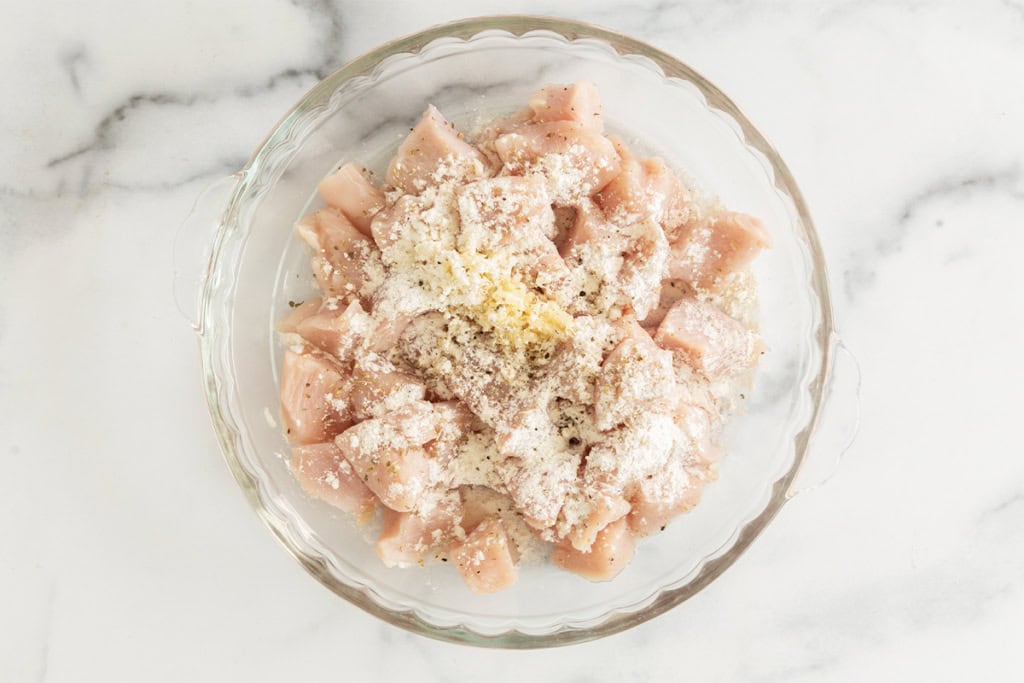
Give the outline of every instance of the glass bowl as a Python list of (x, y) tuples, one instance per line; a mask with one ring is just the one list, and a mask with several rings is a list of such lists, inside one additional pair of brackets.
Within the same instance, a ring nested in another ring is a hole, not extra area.
[[(838, 349), (822, 252), (800, 192), (780, 157), (726, 96), (682, 62), (637, 40), (600, 28), (558, 19), (516, 16), (470, 19), (436, 27), (387, 44), (349, 63), (316, 85), (279, 123), (240, 172), (215, 184), (198, 200), (176, 243), (177, 297), (198, 330), (209, 410), (227, 463), (254, 508), (280, 542), (316, 579), (351, 603), (395, 625), (438, 639), (499, 647), (547, 647), (600, 637), (631, 627), (668, 610), (705, 587), (735, 561), (790, 497), (823, 409), (833, 358)], [(546, 565), (524, 567), (515, 587), (489, 597), (470, 594), (452, 567), (439, 563), (406, 570), (385, 568), (376, 556), (368, 530), (357, 528), (345, 514), (302, 494), (288, 469), (288, 448), (278, 423), (278, 366), (282, 354), (272, 323), (312, 291), (308, 250), (293, 234), (292, 225), (311, 203), (317, 181), (341, 161), (356, 160), (378, 172), (429, 102), (462, 127), (520, 108), (537, 86), (583, 78), (594, 81), (601, 91), (607, 127), (643, 152), (656, 153), (734, 209), (760, 216), (772, 235), (775, 245), (757, 260), (763, 335), (768, 348), (742, 414), (734, 417), (725, 435), (727, 450), (718, 481), (707, 488), (701, 504), (657, 535), (641, 541), (635, 559), (614, 581), (594, 584)]]

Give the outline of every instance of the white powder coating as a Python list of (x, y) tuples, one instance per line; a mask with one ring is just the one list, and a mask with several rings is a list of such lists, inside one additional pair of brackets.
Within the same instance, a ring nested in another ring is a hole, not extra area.
[[(494, 141), (515, 136), (531, 119), (521, 114), (487, 128), (481, 147), (489, 163), (450, 154), (437, 159), (434, 174), (405, 185), (411, 192), (386, 187), (384, 205), (370, 223), (374, 241), (359, 245), (362, 281), (357, 291), (350, 283), (344, 296), (327, 298), (320, 311), (342, 311), (359, 299), (370, 312), (353, 311), (348, 331), (353, 356), (346, 360), (354, 378), (324, 398), (336, 414), (370, 418), (347, 428), (335, 441), (346, 456), (339, 473), (358, 472), (384, 501), (404, 501), (396, 509), (413, 521), (397, 530), (399, 552), (412, 548), (420, 559), (431, 549), (444, 558), (451, 540), (463, 541), (483, 518), (500, 520), (514, 557), (526, 562), (547, 556), (553, 542), (588, 553), (598, 531), (627, 514), (640, 520), (638, 529), (661, 526), (696, 499), (702, 484), (716, 477), (713, 457), (721, 424), (747, 374), (711, 383), (683, 352), (658, 348), (638, 322), (660, 307), (660, 316), (683, 295), (708, 303), (749, 328), (752, 345), (757, 292), (748, 269), (725, 275), (711, 290), (685, 286), (672, 298), (660, 296), (675, 259), (699, 265), (711, 240), (710, 203), (688, 189), (683, 199), (664, 196), (649, 187), (626, 193), (632, 208), (604, 211), (595, 182), (625, 159), (605, 158), (579, 143), (529, 158), (528, 143), (501, 161)], [(388, 565), (409, 565), (408, 556), (391, 556), (380, 543), (377, 550)], [(324, 258), (315, 264), (333, 284), (337, 274)], [(667, 234), (689, 229), (689, 241), (670, 244)], [(351, 388), (367, 377), (381, 377), (376, 387)], [(286, 339), (300, 352), (306, 342), (295, 334)], [(483, 564), (487, 555), (479, 550), (467, 561)], [(338, 490), (338, 476), (331, 471), (324, 481)], [(403, 463), (417, 463), (418, 470), (402, 471)], [(403, 172), (405, 161), (397, 158), (392, 167)]]

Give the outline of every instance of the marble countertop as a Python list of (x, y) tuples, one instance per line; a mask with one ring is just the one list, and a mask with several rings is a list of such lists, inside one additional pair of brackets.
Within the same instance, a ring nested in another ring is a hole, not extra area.
[[(217, 3), (61, 2), (9, 7), (0, 26), (0, 69), (8, 93), (0, 113), (0, 452), (0, 681), (461, 680), (705, 680), (728, 681), (1017, 680), (1024, 664), (1024, 448), (1016, 431), (1024, 401), (1024, 305), (1016, 276), (1024, 251), (1024, 7), (1014, 0), (923, 2), (613, 2), (565, 3), (480, 0), (400, 5), (378, 0), (233, 0)], [(248, 507), (222, 462), (202, 400), (196, 339), (173, 304), (171, 244), (177, 226), (202, 188), (239, 167), (268, 129), (321, 75), (383, 41), (445, 20), (487, 13), (547, 12), (557, 11), (629, 33), (679, 56), (727, 92), (782, 152), (806, 195), (827, 252), (842, 332), (863, 368), (861, 433), (833, 480), (796, 498), (729, 572), (683, 606), (634, 630), (594, 643), (547, 651), (495, 652), (433, 642), (383, 624), (326, 592), (281, 550)]]

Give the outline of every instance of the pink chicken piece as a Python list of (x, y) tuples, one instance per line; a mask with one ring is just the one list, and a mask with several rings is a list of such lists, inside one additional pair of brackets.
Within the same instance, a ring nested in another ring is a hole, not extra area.
[(505, 589), (516, 582), (518, 575), (507, 532), (502, 524), (498, 519), (491, 517), (479, 523), (463, 542), (452, 543), (451, 555), (461, 576), (470, 590), (477, 594), (489, 594)]
[(671, 520), (695, 507), (700, 500), (703, 483), (699, 478), (689, 476), (680, 458), (672, 458), (655, 478), (641, 480), (629, 499), (631, 510), (628, 517), (629, 528), (635, 534), (643, 536), (663, 530)]
[(513, 132), (502, 135), (495, 140), (494, 147), (506, 170), (513, 175), (525, 175), (539, 173), (544, 176), (550, 198), (555, 206), (572, 205), (597, 192), (618, 174), (620, 165), (619, 158), (611, 142), (600, 134), (586, 128), (578, 121), (551, 121), (526, 125)]
[(321, 443), (342, 432), (351, 424), (352, 418), (345, 402), (349, 372), (329, 357), (318, 352), (297, 352), (289, 348), (285, 353), (281, 378), (281, 408), (287, 437), (292, 443), (301, 444)]
[(433, 410), (438, 416), (438, 437), (427, 444), (426, 448), (431, 455), (442, 467), (446, 467), (458, 455), (458, 446), (467, 434), (484, 429), (484, 423), (461, 401), (452, 400), (432, 403)]
[(412, 511), (431, 484), (429, 456), (423, 445), (437, 437), (437, 417), (428, 403), (419, 402), (377, 418), (366, 420), (350, 428), (336, 437), (335, 442), (342, 453), (366, 484), (388, 508), (401, 512)]
[(294, 309), (275, 323), (275, 330), (282, 333), (296, 333), (298, 325), (306, 319), (318, 313), (323, 302), (323, 297), (317, 296), (309, 299), (296, 306), (292, 304)]
[(428, 514), (419, 514), (415, 512), (399, 511), (384, 507), (382, 531), (376, 544), (377, 554), (386, 566), (391, 567), (412, 565), (422, 562), (429, 551), (442, 545), (450, 540), (461, 517), (460, 508), (457, 496), (443, 498)]
[(681, 231), (679, 236), (671, 245), (668, 266), (668, 277), (683, 280), (697, 287), (706, 289), (713, 286), (718, 278), (741, 269), (750, 263), (762, 249), (771, 246), (771, 240), (760, 219), (741, 213), (725, 212), (708, 221), (702, 221)]
[(295, 330), (306, 341), (343, 362), (351, 361), (354, 357), (356, 350), (368, 343), (374, 332), (375, 324), (368, 314), (364, 312), (358, 301), (353, 301), (346, 308), (335, 304), (334, 311), (327, 305), (321, 307), (317, 313), (302, 320), (296, 325)]
[(657, 221), (671, 241), (680, 225), (684, 224), (690, 215), (690, 193), (675, 174), (658, 158), (636, 159), (623, 142), (613, 137), (613, 143), (621, 159), (621, 172), (596, 195), (597, 203), (612, 222), (624, 226), (645, 220)]
[[(461, 248), (468, 251), (490, 252), (500, 248), (510, 248), (520, 253), (530, 255), (530, 280), (541, 290), (556, 297), (560, 294), (567, 300), (569, 296), (565, 291), (571, 274), (552, 241), (555, 236), (555, 217), (543, 178), (538, 175), (525, 176), (504, 176), (480, 180), (464, 185), (457, 190), (459, 211), (464, 230), (460, 238)], [(465, 230), (466, 225), (486, 226), (486, 230)]]
[[(554, 237), (555, 220), (543, 178), (536, 176), (502, 176), (474, 181), (458, 188), (456, 192), (461, 221), (465, 224), (486, 226), (490, 232), (490, 241), (482, 244), (466, 243), (463, 248), (476, 251), (487, 250), (510, 244), (533, 245), (543, 239), (549, 240)], [(462, 241), (466, 242), (464, 230)]]
[(604, 126), (601, 114), (602, 108), (599, 92), (594, 84), (588, 81), (580, 81), (567, 85), (549, 85), (543, 87), (530, 97), (528, 106), (532, 114), (532, 120), (536, 122), (563, 121), (574, 121), (580, 123), (584, 129), (600, 134), (604, 132)]
[(379, 500), (364, 484), (333, 442), (292, 447), (291, 467), (301, 487), (308, 495), (326, 502), (354, 516), (358, 524), (365, 524), (372, 515)]
[(364, 304), (368, 304), (372, 283), (368, 269), (382, 269), (380, 262), (380, 253), (373, 241), (355, 228), (349, 220), (338, 209), (326, 208), (307, 216), (296, 225), (296, 233), (316, 252), (313, 258), (313, 271), (319, 285), (326, 294), (347, 299), (359, 298)]
[(358, 419), (382, 416), (409, 404), (422, 401), (426, 394), (426, 386), (415, 377), (407, 373), (399, 371), (392, 363), (378, 354), (368, 353), (357, 360), (354, 366), (352, 378), (351, 403), (354, 416)]
[(552, 450), (550, 444), (557, 439), (557, 431), (546, 410), (540, 407), (519, 409), (496, 428), (495, 443), (499, 453), (505, 457), (500, 472), (500, 478), (508, 494), (530, 524), (539, 530), (556, 524), (560, 510), (571, 491), (579, 467), (580, 455), (572, 452)]
[(462, 178), (484, 177), (490, 174), (489, 162), (477, 148), (464, 140), (451, 123), (447, 121), (432, 104), (401, 145), (387, 170), (387, 179), (389, 183), (407, 193), (416, 194), (423, 190), (428, 182), (441, 170), (447, 175)]
[(599, 207), (591, 201), (583, 201), (576, 208), (574, 219), (568, 227), (565, 237), (559, 249), (560, 254), (567, 259), (573, 256), (579, 257), (581, 250), (587, 245), (592, 245), (609, 253), (620, 252), (623, 247), (623, 238), (617, 228), (606, 220)]
[(671, 412), (676, 388), (671, 353), (659, 348), (644, 329), (630, 317), (618, 325), (623, 331), (623, 338), (605, 359), (594, 387), (595, 396), (594, 401), (595, 424), (600, 431), (607, 431), (626, 421), (635, 414), (641, 412), (665, 414)]
[(618, 285), (638, 318), (644, 318), (658, 305), (660, 282), (664, 278), (669, 251), (669, 246), (663, 231), (656, 221), (648, 219), (630, 226), (627, 232), (627, 247), (622, 256), (622, 267), (620, 272)]
[(589, 491), (587, 495), (587, 512), (579, 522), (572, 526), (564, 538), (576, 550), (583, 552), (589, 551), (595, 543), (600, 532), (609, 525), (622, 518), (630, 512), (630, 504), (621, 496), (614, 493), (606, 493), (599, 491)]
[(714, 306), (688, 295), (679, 300), (667, 313), (658, 328), (653, 340), (662, 348), (683, 353), (689, 363), (712, 382), (732, 377), (754, 366), (761, 349), (757, 336)]
[(340, 210), (364, 236), (371, 237), (370, 226), (373, 216), (384, 206), (384, 195), (382, 191), (371, 184), (365, 175), (365, 169), (355, 163), (348, 163), (322, 180), (318, 185), (318, 191), (327, 204)]
[(635, 542), (625, 518), (621, 518), (602, 529), (588, 552), (583, 552), (566, 543), (556, 546), (551, 555), (552, 563), (564, 570), (577, 574), (592, 581), (608, 581), (618, 575), (632, 559), (635, 548)]
[(639, 324), (647, 330), (656, 329), (672, 306), (682, 298), (694, 294), (692, 289), (685, 281), (669, 279), (662, 281), (660, 290), (658, 303)]

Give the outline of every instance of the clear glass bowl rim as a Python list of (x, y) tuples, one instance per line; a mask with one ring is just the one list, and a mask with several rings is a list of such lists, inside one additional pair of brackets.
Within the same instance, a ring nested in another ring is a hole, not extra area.
[[(347, 601), (390, 624), (438, 640), (488, 647), (519, 649), (553, 647), (605, 637), (639, 625), (681, 604), (712, 582), (737, 560), (789, 499), (791, 488), (808, 456), (810, 440), (820, 419), (837, 344), (826, 266), (817, 233), (802, 195), (791, 173), (775, 149), (726, 95), (693, 69), (667, 53), (621, 33), (575, 20), (529, 15), (498, 15), (471, 18), (438, 25), (389, 42), (347, 63), (315, 85), (273, 128), (246, 164), (234, 177), (239, 179), (214, 237), (201, 297), (198, 327), (208, 407), (225, 461), (255, 512), (292, 557), (322, 584)], [(808, 422), (795, 437), (793, 466), (774, 484), (767, 507), (742, 527), (733, 545), (723, 554), (705, 562), (697, 575), (683, 586), (663, 590), (652, 603), (637, 611), (611, 613), (600, 625), (584, 628), (566, 626), (554, 633), (539, 635), (510, 631), (496, 635), (476, 633), (468, 627), (440, 627), (425, 621), (412, 611), (396, 611), (382, 607), (363, 592), (336, 579), (322, 559), (308, 555), (292, 539), (290, 530), (269, 514), (260, 499), (257, 480), (242, 466), (221, 405), (220, 381), (215, 368), (216, 345), (202, 322), (209, 313), (221, 247), (228, 233), (237, 226), (240, 208), (256, 170), (263, 165), (279, 140), (286, 139), (306, 112), (325, 103), (336, 89), (349, 79), (370, 74), (379, 63), (393, 55), (418, 52), (437, 39), (451, 38), (467, 40), (483, 32), (497, 30), (519, 37), (533, 31), (554, 32), (568, 40), (597, 39), (611, 46), (619, 55), (638, 55), (653, 61), (667, 77), (687, 80), (699, 89), (710, 108), (728, 114), (739, 127), (746, 145), (762, 153), (773, 170), (776, 187), (792, 200), (813, 265), (809, 282), (818, 300), (820, 324), (816, 332), (821, 364), (807, 387), (814, 408)]]

